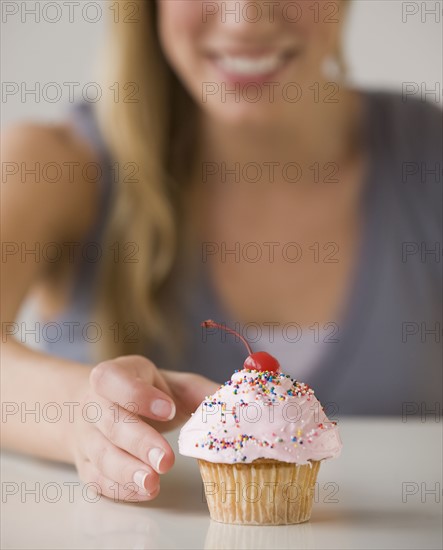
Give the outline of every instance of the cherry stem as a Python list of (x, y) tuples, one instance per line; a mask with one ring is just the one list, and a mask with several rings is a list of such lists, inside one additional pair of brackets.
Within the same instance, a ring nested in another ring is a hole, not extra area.
[(227, 325), (222, 325), (213, 321), (214, 320), (207, 320), (203, 322), (202, 321), (201, 326), (205, 328), (218, 328), (236, 336), (243, 342), (246, 347), (248, 351), (249, 355), (252, 355), (252, 350), (249, 344), (245, 338), (237, 332), (234, 330), (226, 326)]

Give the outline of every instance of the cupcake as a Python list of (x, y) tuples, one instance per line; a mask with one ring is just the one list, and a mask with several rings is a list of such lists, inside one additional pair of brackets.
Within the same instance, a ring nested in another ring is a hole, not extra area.
[(217, 522), (248, 525), (275, 525), (301, 523), (310, 519), (316, 481), (321, 461), (339, 456), (342, 447), (336, 423), (329, 421), (310, 387), (281, 372), (278, 361), (266, 352), (253, 352), (245, 339), (234, 331), (211, 321), (205, 321), (201, 326), (221, 328), (237, 336), (246, 346), (249, 354), (241, 370), (235, 371), (231, 378), (212, 395), (205, 399), (181, 430), (179, 438), (179, 454), (198, 459), (199, 465), (211, 518)]

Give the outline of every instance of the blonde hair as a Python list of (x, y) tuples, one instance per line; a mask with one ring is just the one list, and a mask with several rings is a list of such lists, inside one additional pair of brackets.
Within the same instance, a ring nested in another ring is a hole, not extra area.
[[(103, 330), (100, 357), (143, 352), (147, 343), (162, 340), (165, 333), (164, 309), (161, 304), (174, 264), (178, 244), (177, 221), (180, 214), (180, 186), (177, 179), (186, 177), (185, 155), (186, 127), (183, 121), (183, 112), (187, 112), (191, 119), (192, 102), (164, 59), (157, 35), (155, 2), (138, 2), (137, 22), (129, 22), (124, 9), (120, 9), (117, 22), (110, 21), (109, 38), (105, 45), (103, 79), (107, 90), (113, 84), (114, 94), (106, 94), (97, 105), (99, 125), (116, 167), (113, 173), (119, 173), (113, 193), (113, 203), (104, 238), (106, 251), (99, 279), (100, 284), (97, 312), (103, 326), (109, 327), (110, 323), (118, 323), (119, 337), (115, 337), (115, 331)], [(124, 8), (125, 0), (119, 0), (119, 7)]]
[[(165, 342), (166, 324), (173, 322), (164, 303), (170, 287), (181, 237), (181, 203), (186, 180), (192, 167), (192, 152), (188, 148), (195, 143), (194, 126), (196, 106), (169, 66), (163, 54), (157, 32), (157, 10), (155, 0), (137, 1), (137, 22), (132, 22), (125, 5), (135, 3), (118, 0), (118, 18), (109, 21), (108, 36), (103, 53), (103, 88), (107, 90), (113, 85), (114, 94), (107, 93), (97, 105), (97, 110), (100, 128), (119, 173), (114, 190), (113, 202), (104, 238), (106, 254), (102, 263), (99, 281), (97, 312), (103, 328), (117, 322), (119, 335), (115, 337), (115, 331), (104, 330), (98, 358), (144, 352), (149, 344)], [(166, 349), (171, 351), (171, 343), (179, 343), (177, 336), (178, 323)], [(138, 169), (136, 176), (128, 181), (129, 167)], [(137, 252), (135, 258), (128, 258), (124, 247)], [(339, 51), (338, 58), (340, 66), (344, 68), (344, 59)]]

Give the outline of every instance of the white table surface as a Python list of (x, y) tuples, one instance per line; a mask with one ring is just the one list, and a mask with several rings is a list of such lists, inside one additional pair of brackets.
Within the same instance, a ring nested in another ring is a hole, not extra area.
[[(1, 548), (65, 549), (177, 549), (182, 548), (237, 549), (299, 548), (303, 549), (442, 548), (442, 423), (429, 416), (424, 423), (419, 420), (346, 418), (339, 421), (344, 447), (341, 458), (323, 463), (319, 473), (317, 497), (310, 523), (290, 526), (266, 527), (224, 525), (211, 522), (202, 495), (202, 486), (196, 461), (179, 456), (171, 472), (162, 477), (161, 495), (149, 504), (118, 503), (102, 498), (96, 502), (89, 502), (82, 497), (82, 487), (73, 468), (5, 453), (2, 458), (2, 485)], [(171, 433), (168, 438), (176, 449), (177, 433)], [(41, 502), (36, 502), (36, 495), (25, 493), (35, 487)]]

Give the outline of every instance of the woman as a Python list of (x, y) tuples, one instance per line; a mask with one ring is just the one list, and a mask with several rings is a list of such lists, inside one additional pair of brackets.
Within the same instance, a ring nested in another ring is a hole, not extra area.
[[(46, 336), (47, 353), (29, 349), (7, 322), (4, 350), (4, 400), (9, 405), (3, 440), (8, 448), (75, 464), (83, 481), (96, 481), (105, 495), (125, 499), (137, 484), (137, 500), (151, 500), (159, 493), (159, 476), (173, 467), (174, 453), (160, 433), (180, 424), (213, 389), (243, 364), (243, 346), (218, 335), (200, 333), (199, 322), (210, 316), (250, 333), (254, 349), (266, 349), (279, 358), (285, 371), (313, 385), (332, 414), (403, 414), (433, 407), (439, 399), (440, 262), (422, 250), (438, 241), (441, 190), (438, 173), (431, 173), (440, 159), (441, 141), (439, 111), (419, 101), (404, 101), (396, 95), (358, 91), (345, 86), (339, 42), (347, 3), (337, 2), (333, 13), (317, 2), (280, 2), (271, 8), (229, 15), (226, 2), (161, 1), (139, 3), (137, 13), (128, 15), (124, 1), (112, 23), (107, 55), (107, 81), (113, 83), (94, 111), (89, 104), (77, 107), (68, 123), (55, 127), (26, 125), (10, 130), (5, 139), (4, 159), (21, 167), (57, 165), (64, 173), (56, 184), (48, 177), (29, 183), (18, 170), (4, 185), (4, 238), (7, 243), (20, 243), (19, 254), (10, 248), (4, 268), (3, 319), (13, 320), (27, 294), (38, 294), (42, 318), (68, 330), (59, 338)], [(58, 422), (41, 421), (14, 408), (16, 402), (28, 407), (57, 402), (64, 412)], [(38, 244), (56, 244), (56, 250), (70, 249), (52, 261), (47, 253), (40, 262), (25, 252)], [(95, 338), (83, 332), (88, 322), (99, 331)], [(84, 251), (99, 244), (100, 260)], [(88, 171), (99, 164), (101, 173), (95, 178)], [(94, 414), (89, 403), (99, 404)]]

